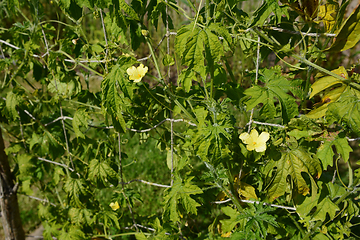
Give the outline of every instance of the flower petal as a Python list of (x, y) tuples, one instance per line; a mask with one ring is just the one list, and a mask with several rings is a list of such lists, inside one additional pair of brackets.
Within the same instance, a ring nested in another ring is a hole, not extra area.
[(134, 71), (136, 71), (136, 68), (133, 66), (127, 69), (127, 74), (130, 76), (134, 74)]
[(270, 138), (270, 134), (267, 132), (262, 132), (258, 138), (258, 142), (262, 142), (266, 143), (269, 139)]
[(112, 209), (114, 211), (115, 211), (120, 208), (118, 203), (117, 200), (114, 204), (112, 201), (109, 205)]
[(239, 137), (245, 144), (249, 144), (250, 141), (251, 143), (250, 136), (247, 132), (242, 133)]
[(254, 140), (256, 140), (257, 139), (259, 135), (256, 129), (252, 129), (250, 133), (251, 138)]
[(266, 143), (264, 142), (260, 142), (256, 144), (255, 149), (256, 152), (264, 152), (266, 149)]

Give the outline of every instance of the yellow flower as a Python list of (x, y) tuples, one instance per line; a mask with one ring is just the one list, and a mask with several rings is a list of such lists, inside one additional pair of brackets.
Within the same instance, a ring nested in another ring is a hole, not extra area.
[(247, 150), (251, 151), (255, 149), (256, 152), (264, 152), (266, 149), (266, 143), (268, 140), (270, 136), (270, 134), (266, 132), (262, 132), (259, 137), (259, 135), (256, 129), (252, 129), (254, 130), (251, 130), (250, 134), (246, 133), (246, 132), (241, 134), (239, 138), (247, 145)]
[(115, 203), (111, 202), (109, 206), (113, 209), (112, 210), (116, 211), (116, 210), (120, 208), (118, 202), (116, 201)]
[(132, 80), (134, 80), (134, 82), (140, 82), (143, 77), (144, 77), (148, 70), (148, 67), (144, 67), (143, 63), (142, 65), (141, 63), (140, 66), (136, 68), (137, 67), (133, 66), (127, 69), (127, 74), (129, 75), (129, 79)]

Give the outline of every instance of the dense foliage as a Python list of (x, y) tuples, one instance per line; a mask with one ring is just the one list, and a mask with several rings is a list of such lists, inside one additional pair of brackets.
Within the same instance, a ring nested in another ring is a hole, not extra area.
[(353, 170), (353, 149), (350, 145), (360, 135), (360, 91), (358, 65), (346, 66), (341, 59), (342, 52), (354, 48), (360, 39), (360, 6), (348, 16), (344, 15), (350, 1), (267, 0), (251, 3), (255, 10), (246, 7), (251, 2), (226, 0), (187, 1), (97, 0), (5, 0), (0, 3), (1, 24), (0, 28), (1, 124), (9, 143), (6, 152), (11, 161), (14, 176), (19, 184), (18, 194), (40, 197), (38, 214), (45, 229), (44, 239), (89, 239), (99, 237), (114, 239), (126, 236), (138, 239), (216, 239), (220, 238), (245, 239), (342, 239), (358, 238), (360, 171)]

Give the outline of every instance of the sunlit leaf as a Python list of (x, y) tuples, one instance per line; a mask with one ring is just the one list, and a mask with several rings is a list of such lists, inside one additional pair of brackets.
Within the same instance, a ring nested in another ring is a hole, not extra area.
[(323, 166), (323, 169), (327, 169), (328, 166), (333, 166), (333, 159), (334, 153), (332, 147), (333, 146), (335, 146), (337, 153), (341, 155), (344, 161), (347, 162), (349, 159), (349, 155), (351, 151), (352, 153), (352, 149), (349, 145), (347, 138), (342, 134), (337, 135), (333, 134), (329, 134), (328, 136), (324, 136), (325, 138), (323, 142), (319, 148), (318, 149), (316, 155), (321, 161)]
[(180, 178), (175, 178), (174, 184), (164, 198), (164, 211), (163, 216), (167, 218), (168, 216), (171, 221), (176, 222), (180, 220), (179, 209), (178, 204), (182, 204), (185, 211), (192, 214), (197, 214), (197, 208), (201, 205), (193, 199), (190, 195), (197, 194), (201, 194), (202, 190), (198, 186), (193, 184), (191, 181), (194, 177), (190, 177), (183, 182)]
[[(211, 31), (222, 32), (217, 30), (219, 29), (217, 25), (212, 25), (208, 28), (203, 29), (199, 27), (192, 24), (187, 25), (179, 29), (176, 37), (175, 46), (176, 51), (182, 58), (182, 64), (187, 66), (190, 68), (196, 67), (200, 67), (205, 65), (205, 56), (209, 64), (210, 62), (217, 61), (224, 55), (224, 51), (223, 46), (220, 41), (218, 36)], [(224, 33), (226, 39), (229, 40), (227, 35)]]
[[(288, 182), (287, 180), (288, 176), (290, 176), (295, 188), (296, 188), (297, 192), (303, 195), (306, 195), (311, 191), (302, 175), (302, 172), (307, 173), (311, 178), (314, 174), (318, 179), (322, 172), (321, 166), (319, 160), (315, 158), (311, 157), (311, 155), (301, 148), (299, 146), (298, 148), (282, 153), (282, 157), (278, 160), (274, 160), (270, 161), (271, 166), (276, 169), (275, 174), (269, 187), (268, 188), (268, 192), (269, 198), (272, 202), (276, 198), (281, 196), (285, 193)], [(317, 186), (312, 186), (313, 188)]]
[(360, 135), (360, 104), (359, 97), (355, 95), (359, 92), (348, 87), (347, 89), (336, 102), (329, 104), (326, 118), (330, 121), (338, 121), (346, 124), (351, 130)]
[(21, 97), (15, 93), (14, 93), (11, 91), (7, 93), (6, 98), (6, 108), (9, 114), (9, 118), (13, 120), (14, 120), (19, 117), (19, 115), (16, 108), (19, 104), (21, 99)]
[[(332, 76), (326, 76), (319, 79), (311, 86), (312, 90), (310, 97), (311, 98), (322, 91), (328, 88), (337, 84), (343, 84), (343, 81), (340, 80)], [(348, 78), (348, 76), (347, 72), (343, 66), (340, 66), (338, 69), (332, 70), (332, 72), (346, 79)]]
[(96, 160), (98, 159), (94, 159), (90, 161), (89, 168), (88, 176), (89, 180), (93, 181), (93, 182), (97, 183), (98, 186), (105, 186), (109, 185), (110, 182), (114, 182), (116, 178), (116, 173), (109, 165), (106, 161)]
[(326, 49), (326, 51), (330, 51), (335, 52), (344, 51), (353, 47), (357, 44), (360, 39), (360, 6), (357, 6), (357, 7), (346, 20), (337, 34), (333, 43), (330, 48)]
[(326, 215), (327, 214), (329, 215), (330, 219), (333, 219), (337, 211), (341, 209), (336, 205), (336, 204), (332, 202), (330, 198), (327, 195), (321, 202), (316, 205), (316, 210), (313, 215), (312, 218), (315, 222), (316, 220), (325, 221)]
[(339, 4), (335, 2), (330, 2), (323, 5), (319, 6), (319, 10), (318, 17), (324, 24), (326, 33), (327, 32), (330, 32), (334, 26), (336, 22), (337, 13), (339, 9)]
[(85, 205), (85, 201), (89, 200), (87, 199), (89, 193), (87, 188), (89, 187), (87, 185), (84, 180), (85, 179), (68, 178), (65, 183), (64, 185), (64, 189), (67, 193), (70, 200), (70, 203), (77, 207), (84, 207)]

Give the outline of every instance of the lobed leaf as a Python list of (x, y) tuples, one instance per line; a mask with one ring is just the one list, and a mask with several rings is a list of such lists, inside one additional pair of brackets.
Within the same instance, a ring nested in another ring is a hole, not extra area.
[(295, 93), (301, 82), (296, 80), (288, 81), (285, 77), (281, 76), (279, 70), (275, 69), (263, 69), (260, 74), (261, 74), (260, 80), (265, 83), (264, 87), (254, 86), (245, 90), (244, 94), (250, 97), (245, 103), (248, 109), (252, 109), (262, 102), (263, 106), (260, 113), (267, 115), (265, 117), (268, 119), (274, 118), (276, 113), (276, 109), (273, 98), (277, 98), (279, 101), (281, 106), (282, 118), (285, 123), (289, 122), (292, 117), (298, 115), (298, 106), (296, 103), (296, 99), (288, 94), (286, 93), (291, 92)]
[[(273, 160), (268, 163), (271, 167), (276, 169), (275, 171), (275, 175), (268, 189), (268, 193), (270, 201), (272, 201), (277, 198), (285, 194), (286, 188), (288, 183), (287, 179), (290, 175), (291, 180), (294, 184), (297, 192), (303, 195), (307, 195), (310, 190), (305, 180), (302, 175), (302, 172), (307, 173), (310, 178), (315, 175), (319, 178), (322, 172), (320, 163), (317, 158), (311, 157), (309, 153), (304, 150), (300, 147), (283, 153), (280, 159), (276, 161)], [(316, 188), (313, 183), (312, 187)]]
[(86, 127), (88, 126), (88, 122), (89, 116), (85, 108), (80, 108), (75, 112), (72, 123), (73, 127), (76, 137), (85, 138), (85, 135), (80, 131), (80, 127)]
[(316, 155), (321, 161), (323, 166), (323, 169), (327, 169), (328, 166), (333, 166), (333, 159), (334, 153), (332, 148), (334, 145), (337, 151), (339, 155), (340, 154), (346, 163), (349, 159), (349, 155), (351, 151), (352, 153), (352, 148), (350, 147), (347, 139), (344, 134), (340, 134), (335, 136), (335, 137), (330, 135), (329, 137), (325, 138), (325, 139), (318, 149)]
[(179, 213), (179, 209), (178, 204), (181, 203), (187, 213), (197, 214), (197, 208), (201, 205), (195, 201), (190, 195), (197, 194), (201, 194), (202, 190), (198, 186), (191, 183), (192, 177), (190, 177), (183, 182), (180, 178), (176, 178), (173, 185), (170, 190), (164, 198), (164, 210), (163, 217), (169, 216), (171, 221), (176, 222), (180, 220)]
[(96, 159), (92, 159), (94, 160), (91, 160), (89, 165), (88, 176), (89, 180), (93, 181), (94, 182), (99, 186), (101, 187), (106, 186), (110, 183), (108, 182), (114, 182), (114, 180), (116, 180), (117, 175), (116, 173), (109, 165), (106, 161), (101, 161)]

